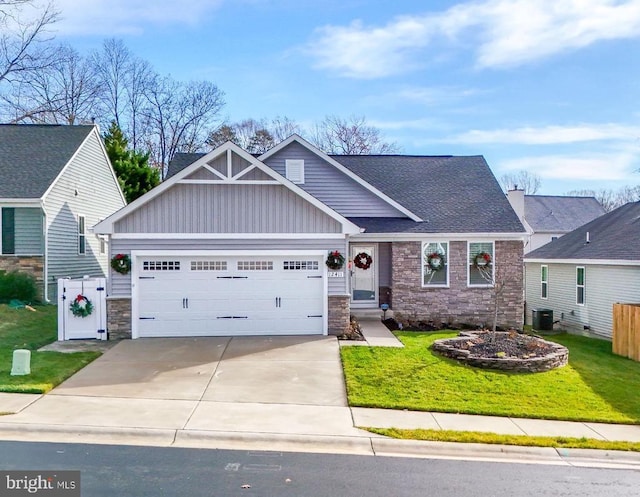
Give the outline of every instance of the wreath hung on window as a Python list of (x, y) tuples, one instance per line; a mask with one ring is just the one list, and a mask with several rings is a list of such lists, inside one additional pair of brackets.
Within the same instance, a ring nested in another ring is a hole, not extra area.
[(124, 275), (129, 273), (131, 269), (131, 261), (129, 255), (125, 254), (116, 254), (111, 260), (111, 267), (117, 272)]
[(474, 256), (473, 260), (473, 264), (474, 268), (485, 268), (491, 265), (492, 261), (491, 255), (486, 252), (480, 252)]
[(433, 252), (427, 256), (427, 261), (426, 259), (427, 264), (431, 271), (437, 272), (438, 271), (444, 269), (446, 261), (445, 255), (437, 252)]
[(354, 261), (354, 265), (358, 268), (365, 270), (369, 269), (372, 263), (372, 257), (365, 252), (360, 252), (355, 256)]
[(340, 252), (336, 250), (329, 253), (329, 254), (325, 263), (327, 267), (333, 270), (337, 270), (343, 267), (345, 262), (345, 258)]
[(88, 316), (92, 314), (93, 310), (93, 305), (89, 299), (85, 295), (79, 294), (73, 301), (70, 306), (70, 310), (74, 316), (83, 318)]

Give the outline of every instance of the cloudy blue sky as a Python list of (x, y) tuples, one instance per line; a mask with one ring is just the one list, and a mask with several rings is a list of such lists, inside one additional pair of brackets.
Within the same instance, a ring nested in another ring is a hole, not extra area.
[(483, 154), (497, 176), (524, 168), (542, 177), (542, 194), (561, 194), (577, 188), (601, 189), (640, 184), (640, 43), (640, 0), (480, 0), (467, 2), (408, 0), (183, 0), (55, 0), (63, 19), (57, 26), (57, 38), (85, 51), (99, 47), (105, 37), (121, 38), (134, 53), (150, 61), (157, 70), (182, 80), (205, 79), (215, 82), (226, 94), (225, 117), (232, 121), (248, 118), (287, 116), (305, 125), (329, 114), (364, 116), (407, 154)]

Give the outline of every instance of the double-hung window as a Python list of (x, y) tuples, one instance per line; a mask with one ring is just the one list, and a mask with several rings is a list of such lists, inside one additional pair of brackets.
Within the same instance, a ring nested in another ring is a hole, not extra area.
[(448, 276), (449, 267), (448, 262), (449, 255), (448, 242), (424, 242), (422, 248), (422, 283), (424, 287), (447, 287), (449, 283)]
[(85, 216), (79, 214), (78, 219), (78, 255), (82, 255), (86, 254), (86, 221)]
[(576, 267), (576, 303), (579, 305), (585, 305), (585, 286), (586, 282), (585, 277), (585, 267)]
[(476, 286), (480, 287), (493, 286), (494, 282), (494, 272), (495, 268), (494, 259), (494, 242), (468, 242), (468, 286)]
[(541, 298), (543, 299), (547, 299), (548, 297), (548, 266), (546, 265), (542, 265), (541, 268)]

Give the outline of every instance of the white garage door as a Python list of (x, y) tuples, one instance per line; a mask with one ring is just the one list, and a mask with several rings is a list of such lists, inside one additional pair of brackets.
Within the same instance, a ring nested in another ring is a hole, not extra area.
[(322, 256), (267, 256), (192, 256), (146, 256), (137, 258), (137, 288), (135, 295), (137, 310), (137, 332), (133, 336), (146, 337), (262, 335), (295, 335), (322, 334), (325, 328), (325, 273)]

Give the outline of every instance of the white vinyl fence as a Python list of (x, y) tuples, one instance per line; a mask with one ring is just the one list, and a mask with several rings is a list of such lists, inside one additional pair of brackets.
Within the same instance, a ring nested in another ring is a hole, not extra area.
[[(106, 319), (106, 278), (84, 278), (82, 279), (58, 279), (58, 340), (87, 339), (107, 340)], [(74, 301), (78, 302), (79, 307), (86, 310), (88, 303), (92, 307), (91, 311), (87, 316), (74, 315), (72, 308)]]

